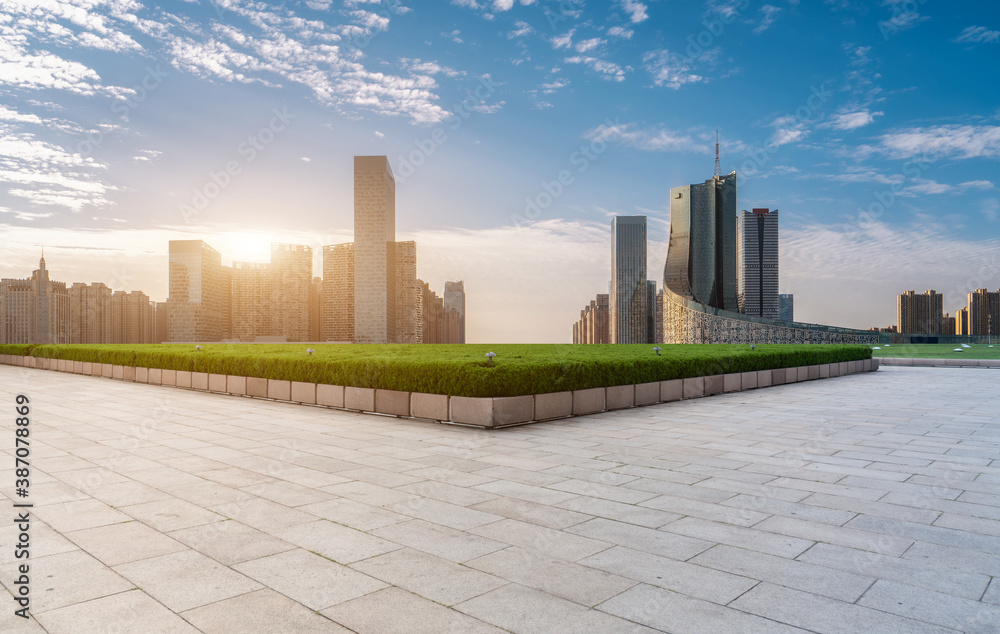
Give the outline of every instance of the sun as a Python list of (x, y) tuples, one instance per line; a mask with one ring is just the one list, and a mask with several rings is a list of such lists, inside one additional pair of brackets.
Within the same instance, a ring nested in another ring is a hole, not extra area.
[(238, 231), (234, 232), (223, 232), (210, 239), (210, 244), (222, 254), (223, 263), (231, 261), (243, 261), (267, 263), (270, 259), (270, 246), (274, 239), (273, 234), (263, 231)]

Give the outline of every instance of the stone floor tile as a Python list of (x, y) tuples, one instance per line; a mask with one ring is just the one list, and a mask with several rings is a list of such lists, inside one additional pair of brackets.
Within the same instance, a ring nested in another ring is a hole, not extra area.
[[(37, 614), (132, 589), (133, 584), (86, 552), (77, 550), (43, 557), (32, 557), (30, 563), (29, 578), (31, 582), (31, 614)], [(8, 575), (3, 580), (5, 585), (13, 581)]]
[(294, 545), (252, 528), (233, 520), (226, 520), (170, 532), (170, 537), (207, 556), (228, 566), (245, 561), (295, 549)]
[(982, 602), (953, 596), (890, 581), (878, 580), (857, 604), (965, 632), (995, 632), (1000, 624), (1000, 606), (986, 604)]
[(722, 523), (709, 521), (696, 518), (686, 517), (662, 527), (664, 531), (752, 550), (789, 558), (794, 558), (811, 546), (814, 542), (805, 539)]
[(313, 610), (319, 610), (385, 588), (385, 583), (313, 553), (298, 549), (233, 565), (232, 568)]
[(398, 523), (413, 521), (410, 517), (386, 509), (345, 498), (337, 498), (321, 502), (303, 505), (296, 509), (365, 532)]
[(319, 519), (315, 516), (260, 497), (212, 506), (210, 510), (224, 516), (265, 532), (272, 533), (276, 531), (312, 522)]
[(456, 609), (506, 630), (519, 634), (578, 634), (584, 632), (599, 632), (603, 634), (646, 634), (654, 631), (627, 620), (586, 608), (570, 601), (536, 590), (514, 584), (510, 584), (457, 605)]
[(221, 521), (226, 518), (218, 514), (197, 505), (175, 498), (121, 507), (121, 511), (161, 532), (165, 532)]
[(502, 586), (506, 582), (494, 576), (414, 549), (406, 548), (354, 563), (351, 568), (441, 604), (450, 606)]
[[(371, 534), (408, 547), (459, 563), (493, 552), (507, 548), (509, 544), (500, 540), (488, 539), (488, 534), (477, 533), (475, 527), (471, 532), (462, 531), (417, 519), (401, 523), (397, 523), (372, 531)], [(484, 530), (501, 522), (478, 527)]]
[(657, 528), (681, 518), (681, 514), (668, 512), (641, 506), (626, 504), (584, 496), (580, 496), (555, 505), (558, 508), (570, 510), (590, 515), (597, 516), (650, 528)]
[(566, 532), (589, 537), (609, 543), (620, 545), (682, 561), (687, 560), (713, 546), (711, 542), (663, 531), (647, 528), (603, 518), (596, 519), (571, 527)]
[(354, 529), (324, 520), (309, 523), (273, 532), (275, 537), (343, 564), (348, 564), (399, 549), (399, 545)]
[(122, 632), (141, 632), (145, 634), (198, 634), (199, 630), (140, 590), (135, 589), (41, 613), (35, 616), (50, 634), (77, 634), (83, 632), (98, 632), (111, 631), (107, 624), (113, 624)]
[(187, 549), (185, 545), (140, 522), (131, 521), (67, 533), (65, 536), (106, 565), (111, 566), (179, 551)]
[(350, 601), (344, 602), (322, 611), (324, 615), (360, 634), (501, 634), (502, 630), (477, 619), (444, 607), (439, 604), (396, 587), (390, 587)]
[(407, 502), (390, 505), (386, 508), (394, 512), (461, 530), (466, 530), (503, 519), (499, 516), (433, 499), (415, 497)]
[(679, 634), (717, 634), (723, 632), (743, 632), (784, 634), (799, 633), (803, 630), (778, 622), (660, 588), (641, 584), (597, 606), (599, 610), (646, 625), (657, 630)]
[[(43, 521), (58, 532), (63, 533), (127, 521), (131, 520), (129, 516), (95, 499), (87, 499), (53, 504), (46, 503), (35, 507), (33, 515)], [(32, 488), (32, 495), (35, 499), (42, 500), (47, 499)]]
[(114, 570), (174, 612), (180, 612), (262, 588), (260, 584), (191, 549), (180, 552), (115, 566)]
[(269, 588), (265, 588), (183, 612), (182, 616), (205, 634), (228, 634), (232, 632), (254, 633), (259, 632), (293, 632), (297, 634), (346, 634), (349, 630), (305, 607), (301, 604)]
[(537, 589), (588, 606), (592, 606), (632, 587), (636, 581), (600, 570), (550, 557), (540, 552), (513, 547), (466, 562), (467, 566), (483, 571), (500, 578)]
[(508, 497), (500, 497), (474, 505), (471, 508), (504, 517), (556, 529), (563, 529), (585, 521), (593, 517), (586, 514)]
[(498, 542), (544, 553), (550, 556), (568, 561), (575, 561), (611, 547), (611, 543), (577, 535), (571, 532), (561, 531), (511, 519), (506, 519), (471, 529), (470, 532), (489, 538)]

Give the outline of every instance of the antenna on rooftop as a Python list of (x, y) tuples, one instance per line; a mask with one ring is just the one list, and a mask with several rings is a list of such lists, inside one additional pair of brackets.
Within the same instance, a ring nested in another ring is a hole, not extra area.
[(714, 178), (716, 179), (720, 178), (721, 174), (720, 160), (719, 141), (719, 132), (717, 128), (717, 135), (715, 146), (715, 157), (714, 174)]

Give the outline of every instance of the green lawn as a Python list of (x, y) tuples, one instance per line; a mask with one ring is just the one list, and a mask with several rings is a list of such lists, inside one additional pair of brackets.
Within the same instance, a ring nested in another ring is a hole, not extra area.
[[(881, 349), (872, 351), (873, 357), (916, 358), (949, 359), (954, 358), (987, 359), (1000, 359), (1000, 336), (992, 348), (987, 344), (970, 344), (970, 348), (964, 348), (959, 344), (880, 344)], [(956, 348), (963, 348), (961, 352), (954, 351)]]
[[(408, 345), (314, 344), (315, 354), (307, 356), (307, 344), (204, 344), (199, 352), (191, 344), (158, 344), (154, 345), (0, 345), (0, 354), (31, 354), (36, 357), (212, 373), (463, 396), (511, 396), (658, 381), (681, 378), (864, 359), (871, 356), (870, 347), (859, 345), (758, 345), (754, 351), (747, 345), (706, 344), (694, 345), (661, 345), (661, 356), (656, 356), (652, 345), (495, 344), (435, 345)], [(489, 350), (497, 354), (493, 367), (489, 367), (484, 356)]]

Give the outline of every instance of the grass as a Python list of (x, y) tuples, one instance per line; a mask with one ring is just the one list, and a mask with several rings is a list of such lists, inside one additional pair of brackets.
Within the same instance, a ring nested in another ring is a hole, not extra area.
[(1000, 359), (1000, 336), (991, 349), (988, 344), (970, 344), (970, 348), (963, 348), (961, 352), (957, 352), (954, 348), (962, 348), (961, 344), (895, 344), (889, 345), (881, 344), (881, 350), (873, 350), (872, 354), (876, 357), (950, 359), (964, 358), (973, 359)]
[[(754, 351), (748, 345), (728, 344), (661, 345), (661, 356), (656, 356), (651, 345), (493, 344), (446, 345), (442, 344), (406, 345), (314, 344), (315, 354), (307, 356), (305, 344), (204, 344), (199, 352), (191, 344), (81, 345), (0, 345), (0, 354), (30, 354), (36, 357), (322, 383), (360, 387), (478, 397), (513, 396), (640, 383), (701, 376), (865, 359), (871, 357), (871, 347), (860, 345), (758, 345)], [(488, 350), (497, 354), (493, 367), (488, 366), (484, 355)]]

